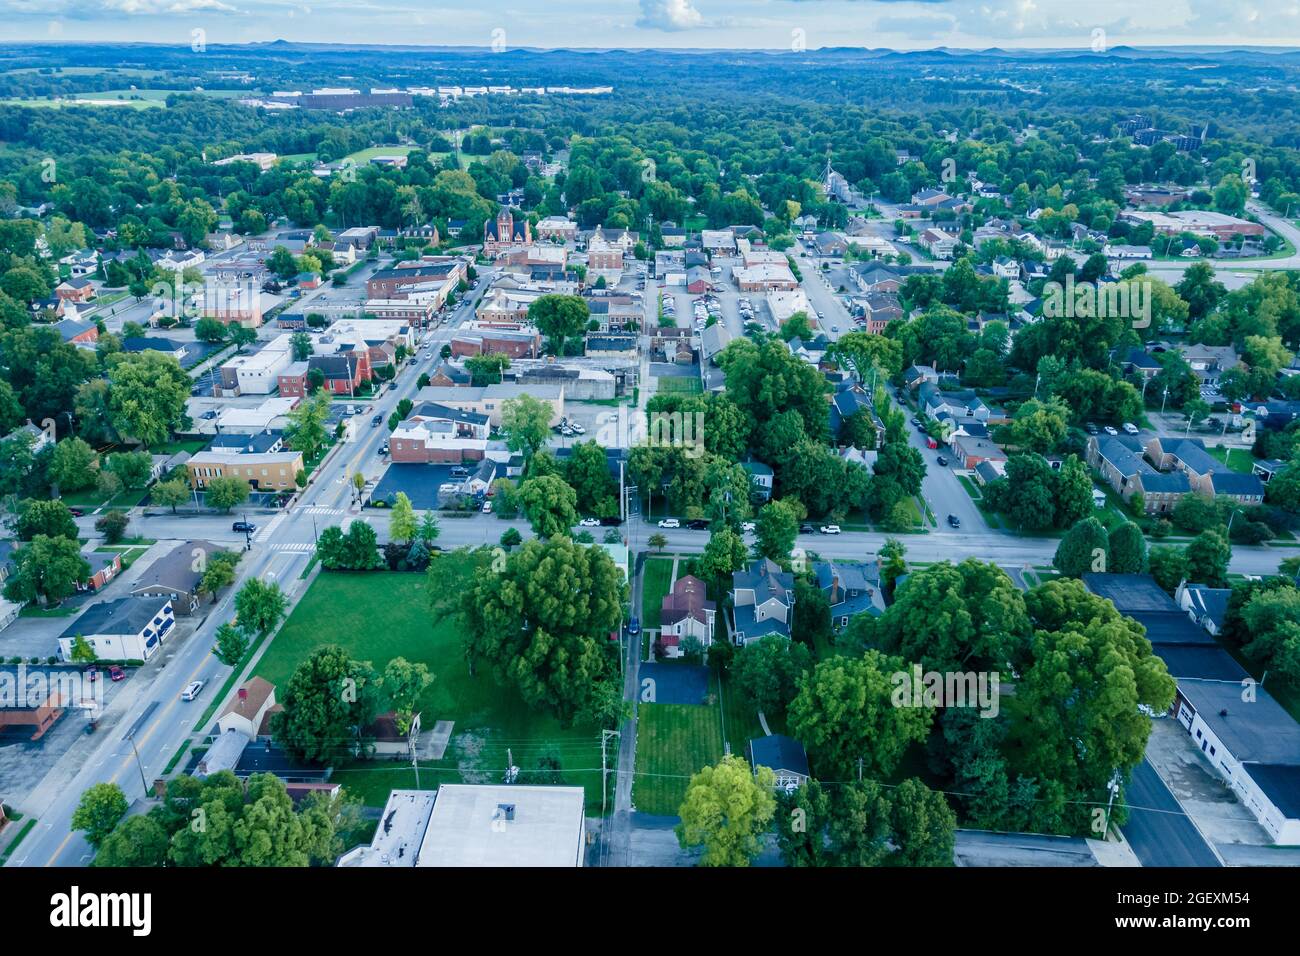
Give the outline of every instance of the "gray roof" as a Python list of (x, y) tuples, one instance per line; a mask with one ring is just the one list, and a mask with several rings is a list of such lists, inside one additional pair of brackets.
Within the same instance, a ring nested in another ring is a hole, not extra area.
[(791, 603), (788, 595), (793, 593), (795, 584), (794, 575), (781, 570), (780, 566), (767, 559), (753, 562), (744, 569), (733, 573), (733, 590), (754, 590), (758, 604), (775, 597), (785, 604)]
[(480, 426), (488, 425), (489, 421), (488, 415), (465, 411), (435, 402), (422, 402), (411, 410), (407, 418), (421, 418), (442, 419)]
[(1112, 574), (1084, 573), (1082, 580), (1090, 592), (1113, 601), (1118, 610), (1125, 613), (1136, 611), (1178, 611), (1177, 607), (1167, 593), (1157, 584), (1152, 576), (1147, 574)]
[(735, 629), (744, 635), (744, 639), (748, 641), (772, 634), (778, 634), (786, 637), (790, 636), (789, 624), (771, 616), (761, 621), (756, 619), (755, 605), (741, 605), (735, 607), (733, 613)]
[(1255, 701), (1243, 703), (1241, 683), (1194, 679), (1184, 679), (1179, 682), (1179, 692), (1192, 704), (1200, 718), (1240, 762), (1253, 761), (1271, 764), (1300, 765), (1300, 726), (1264, 688), (1255, 687)]
[(1238, 496), (1263, 496), (1265, 489), (1264, 484), (1258, 476), (1252, 473), (1241, 473), (1229, 471), (1215, 471), (1210, 478), (1214, 493)]
[(777, 771), (789, 771), (806, 777), (810, 775), (809, 765), (805, 749), (799, 741), (781, 734), (775, 734), (767, 736), (751, 739), (749, 745), (751, 760), (754, 767), (764, 766)]
[(71, 639), (77, 636), (100, 635), (137, 635), (153, 623), (161, 611), (170, 601), (165, 598), (135, 598), (128, 597), (92, 605), (62, 632), (61, 637)]
[(1212, 588), (1199, 584), (1187, 584), (1184, 589), (1191, 605), (1191, 610), (1199, 618), (1207, 616), (1219, 627), (1223, 626), (1232, 592), (1232, 588)]
[(179, 593), (192, 593), (203, 575), (194, 570), (195, 551), (201, 549), (208, 557), (224, 549), (210, 542), (199, 540), (189, 540), (179, 544), (170, 552), (154, 561), (137, 580), (133, 588), (133, 594), (148, 590), (169, 591)]
[(1204, 630), (1193, 623), (1185, 612), (1171, 609), (1162, 611), (1140, 610), (1122, 611), (1128, 616), (1142, 624), (1146, 628), (1148, 640), (1153, 644), (1199, 645), (1210, 646), (1215, 644), (1214, 639)]
[(1155, 644), (1152, 651), (1165, 662), (1169, 674), (1177, 680), (1186, 678), (1227, 681), (1239, 683), (1248, 677), (1247, 672), (1220, 646), (1195, 645)]
[(1246, 763), (1245, 769), (1259, 788), (1280, 811), (1289, 819), (1300, 818), (1300, 766), (1289, 764), (1252, 763)]

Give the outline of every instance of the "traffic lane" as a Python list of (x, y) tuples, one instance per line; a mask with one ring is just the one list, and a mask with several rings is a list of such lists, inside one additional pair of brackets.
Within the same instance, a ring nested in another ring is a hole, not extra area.
[(1129, 808), (1129, 819), (1121, 829), (1143, 866), (1188, 867), (1218, 867), (1222, 865), (1145, 757), (1134, 769), (1124, 796)]

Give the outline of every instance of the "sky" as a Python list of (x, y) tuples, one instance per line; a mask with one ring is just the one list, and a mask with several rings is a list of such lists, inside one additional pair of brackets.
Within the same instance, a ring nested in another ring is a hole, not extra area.
[(283, 39), (302, 42), (385, 43), (511, 47), (734, 48), (802, 51), (829, 45), (909, 50), (930, 48), (1041, 47), (1103, 50), (1115, 46), (1250, 44), (1300, 46), (1300, 0), (1160, 0), (1148, 4), (1127, 0), (542, 0), (480, 0), (458, 3), (447, 0), (21, 0), (0, 0), (0, 41), (127, 41), (190, 45), (193, 30), (203, 29), (208, 43), (240, 43)]

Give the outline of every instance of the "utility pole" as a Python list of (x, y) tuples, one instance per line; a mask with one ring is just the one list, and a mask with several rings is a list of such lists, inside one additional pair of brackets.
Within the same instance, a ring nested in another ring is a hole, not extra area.
[(621, 738), (621, 733), (616, 730), (602, 730), (602, 739), (601, 743), (602, 753), (602, 818), (606, 812), (607, 802), (607, 775), (608, 771), (607, 762), (607, 745), (608, 739), (612, 736)]
[(142, 764), (134, 739), (134, 735), (131, 736), (130, 741), (137, 765), (140, 774), (145, 797), (149, 796), (149, 789), (144, 772)]

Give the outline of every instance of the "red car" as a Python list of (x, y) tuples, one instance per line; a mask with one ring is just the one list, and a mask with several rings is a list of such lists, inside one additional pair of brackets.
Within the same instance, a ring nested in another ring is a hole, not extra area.
[(97, 681), (99, 677), (99, 673), (98, 668), (92, 665), (85, 670), (85, 674), (88, 681), (93, 682)]
[(109, 674), (112, 681), (116, 682), (125, 679), (126, 674), (123, 668), (117, 665), (114, 665), (109, 668)]
[(74, 517), (84, 517), (84, 511), (79, 508), (69, 508), (70, 514)]

